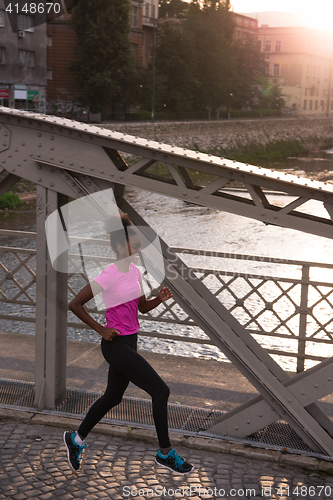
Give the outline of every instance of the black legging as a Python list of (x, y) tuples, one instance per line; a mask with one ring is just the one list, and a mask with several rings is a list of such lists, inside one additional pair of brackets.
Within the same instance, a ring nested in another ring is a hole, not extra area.
[(108, 383), (105, 393), (92, 405), (78, 430), (79, 436), (84, 439), (92, 429), (111, 408), (119, 404), (130, 381), (148, 393), (152, 398), (153, 416), (160, 448), (167, 448), (171, 446), (168, 435), (167, 406), (167, 402), (170, 391), (167, 385), (145, 359), (141, 355), (137, 353), (137, 334), (117, 336), (111, 341), (102, 340), (101, 345), (103, 356), (109, 364)]

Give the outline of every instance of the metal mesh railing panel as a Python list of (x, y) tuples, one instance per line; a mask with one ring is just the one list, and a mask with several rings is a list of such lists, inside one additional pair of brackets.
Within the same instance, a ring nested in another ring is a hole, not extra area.
[[(313, 454), (311, 450), (285, 421), (277, 421), (245, 438), (236, 438), (232, 436), (222, 436), (210, 433), (210, 429), (225, 412), (218, 410), (209, 410), (177, 404), (168, 404), (169, 429), (189, 435), (196, 435), (216, 437), (223, 439), (231, 439), (235, 441), (254, 443), (279, 449), (283, 448), (293, 451), (303, 452)], [(115, 423), (153, 428), (154, 424), (152, 416), (152, 405), (150, 400), (125, 397), (119, 405), (108, 412), (104, 420)], [(34, 383), (9, 380), (0, 380), (0, 406), (19, 408), (37, 412), (34, 402)], [(56, 407), (44, 409), (42, 413), (48, 413), (83, 417), (91, 405), (102, 393), (71, 389), (67, 389), (65, 398), (57, 402)]]

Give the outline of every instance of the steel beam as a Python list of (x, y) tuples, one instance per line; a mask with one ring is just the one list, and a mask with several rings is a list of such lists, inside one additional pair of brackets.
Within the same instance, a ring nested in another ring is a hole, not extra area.
[(1, 181), (0, 186), (0, 196), (6, 192), (18, 182), (18, 181), (22, 178), (13, 174), (9, 174)]
[[(24, 170), (23, 178), (37, 178), (37, 182), (44, 184), (43, 172), (32, 172), (37, 163), (69, 171), (74, 176), (78, 173), (128, 186), (137, 187), (198, 204), (256, 219), (271, 224), (332, 238), (333, 189), (332, 185), (237, 162), (148, 140), (61, 118), (33, 114), (1, 107), (0, 112), (0, 139), (3, 134), (3, 151), (0, 155), (0, 165), (9, 172), (21, 176)], [(281, 207), (270, 201), (265, 193), (267, 189), (290, 195), (294, 199), (285, 207)], [(307, 213), (304, 204), (310, 200), (320, 201), (323, 208), (323, 216), (315, 216)], [(230, 181), (241, 182), (247, 192), (247, 198), (224, 190)], [(166, 174), (154, 175), (148, 169), (156, 162), (162, 162), (166, 167)], [(191, 176), (196, 172), (203, 173), (212, 179), (205, 186), (195, 182)], [(137, 163), (128, 167), (118, 151), (139, 157)]]
[(36, 304), (35, 366), (35, 402), (38, 408), (53, 407), (57, 399), (66, 396), (66, 359), (67, 337), (67, 274), (55, 271), (51, 264), (46, 246), (45, 227), (45, 220), (47, 216), (68, 202), (68, 197), (37, 185), (37, 278), (36, 289), (37, 293)]
[[(333, 392), (333, 358), (329, 358), (317, 365), (301, 373), (284, 383), (284, 385), (289, 391), (322, 426), (333, 436), (333, 424), (321, 411), (317, 406), (313, 403), (318, 400)], [(235, 436), (244, 436), (249, 435), (255, 432), (259, 429), (258, 425), (262, 428), (272, 423), (281, 417), (272, 406), (269, 401), (265, 401), (261, 396), (257, 396), (219, 418), (210, 430), (219, 434), (223, 434)]]
[[(202, 284), (200, 280), (190, 273), (186, 265), (161, 241), (162, 251), (165, 258), (166, 274), (165, 283), (172, 289), (177, 301), (190, 316), (228, 357), (233, 363), (261, 393), (281, 418), (285, 419), (311, 448), (315, 450), (321, 450), (331, 455), (333, 451), (333, 439), (324, 429), (309, 413), (295, 396), (282, 384), (278, 378), (286, 380), (287, 375), (253, 339), (222, 305)], [(148, 225), (124, 199), (120, 206), (126, 212), (137, 226)], [(261, 428), (260, 418), (256, 423), (257, 429)]]
[[(39, 406), (50, 405), (63, 393), (64, 381), (60, 373), (65, 357), (65, 341), (60, 328), (64, 320), (65, 304), (62, 300), (65, 283), (51, 267), (46, 251), (42, 220), (63, 202), (55, 192), (77, 198), (115, 185), (119, 186), (117, 197), (121, 205), (136, 225), (148, 225), (122, 198), (123, 186), (133, 186), (270, 223), (332, 238), (333, 186), (236, 162), (102, 129), (64, 119), (0, 108), (0, 165), (10, 174), (29, 179), (38, 184), (37, 212), (41, 217), (38, 223), (37, 248), (38, 261), (37, 293), (38, 297), (37, 326), (38, 358), (36, 362), (36, 400)], [(314, 404), (318, 392), (308, 388), (310, 376), (318, 377), (319, 394), (331, 389), (331, 363), (292, 380), (286, 374), (172, 251), (161, 241), (166, 273), (165, 283), (173, 290), (175, 298), (183, 308), (261, 393), (265, 400), (258, 399), (247, 406), (247, 415), (258, 415), (258, 405), (266, 410), (271, 407), (271, 418), (281, 417), (286, 420), (312, 449), (333, 455), (333, 443), (331, 427), (326, 418)], [(283, 208), (273, 204), (268, 198), (265, 188), (290, 195), (293, 199)], [(297, 210), (310, 200), (320, 201), (324, 209), (323, 216), (316, 216)], [(226, 191), (229, 182), (235, 180), (242, 183), (246, 192), (246, 197)], [(157, 175), (148, 170), (157, 162), (161, 162), (166, 166), (165, 174)], [(118, 151), (140, 157), (134, 165), (128, 166)], [(193, 172), (203, 173), (211, 180), (204, 186), (194, 181)], [(150, 271), (156, 279), (160, 277), (151, 262)], [(234, 417), (240, 419), (244, 434), (244, 412), (241, 418), (236, 411)], [(256, 418), (258, 431), (261, 421)]]

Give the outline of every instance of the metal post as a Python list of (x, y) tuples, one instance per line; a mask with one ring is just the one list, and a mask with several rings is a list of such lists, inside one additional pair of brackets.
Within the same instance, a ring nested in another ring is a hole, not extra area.
[(306, 341), (306, 331), (308, 308), (307, 310), (308, 302), (309, 278), (309, 265), (302, 265), (302, 283), (301, 288), (300, 311), (299, 332), (298, 341), (298, 345), (297, 368), (297, 372), (301, 372), (304, 371), (304, 366), (305, 358), (304, 360)]
[(36, 318), (35, 349), (35, 403), (39, 409), (45, 408), (45, 352), (46, 314), (46, 263), (47, 253), (45, 233), (46, 205), (46, 193), (47, 189), (42, 186), (37, 184), (36, 229)]
[(53, 407), (57, 399), (66, 396), (66, 357), (67, 335), (67, 274), (58, 272), (53, 268), (46, 249), (45, 222), (46, 217), (68, 201), (68, 197), (42, 187), (38, 186), (37, 191), (37, 295), (36, 318), (36, 361), (35, 384), (35, 401), (39, 409), (46, 407)]
[(153, 72), (152, 91), (152, 110), (151, 114), (152, 118), (152, 123), (154, 123), (155, 115), (155, 18), (153, 18), (153, 63), (152, 68)]

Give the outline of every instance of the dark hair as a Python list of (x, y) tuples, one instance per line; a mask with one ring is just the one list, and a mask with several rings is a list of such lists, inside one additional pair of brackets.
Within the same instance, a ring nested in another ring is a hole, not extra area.
[[(129, 227), (133, 225), (130, 220), (126, 214), (120, 214), (120, 217), (115, 216), (114, 218), (110, 219), (106, 222), (106, 232), (109, 233), (111, 247), (115, 254), (117, 254), (117, 245), (120, 244), (124, 246), (129, 240), (129, 237), (136, 234), (134, 230)], [(112, 230), (112, 227), (119, 227), (119, 217), (124, 229)]]

